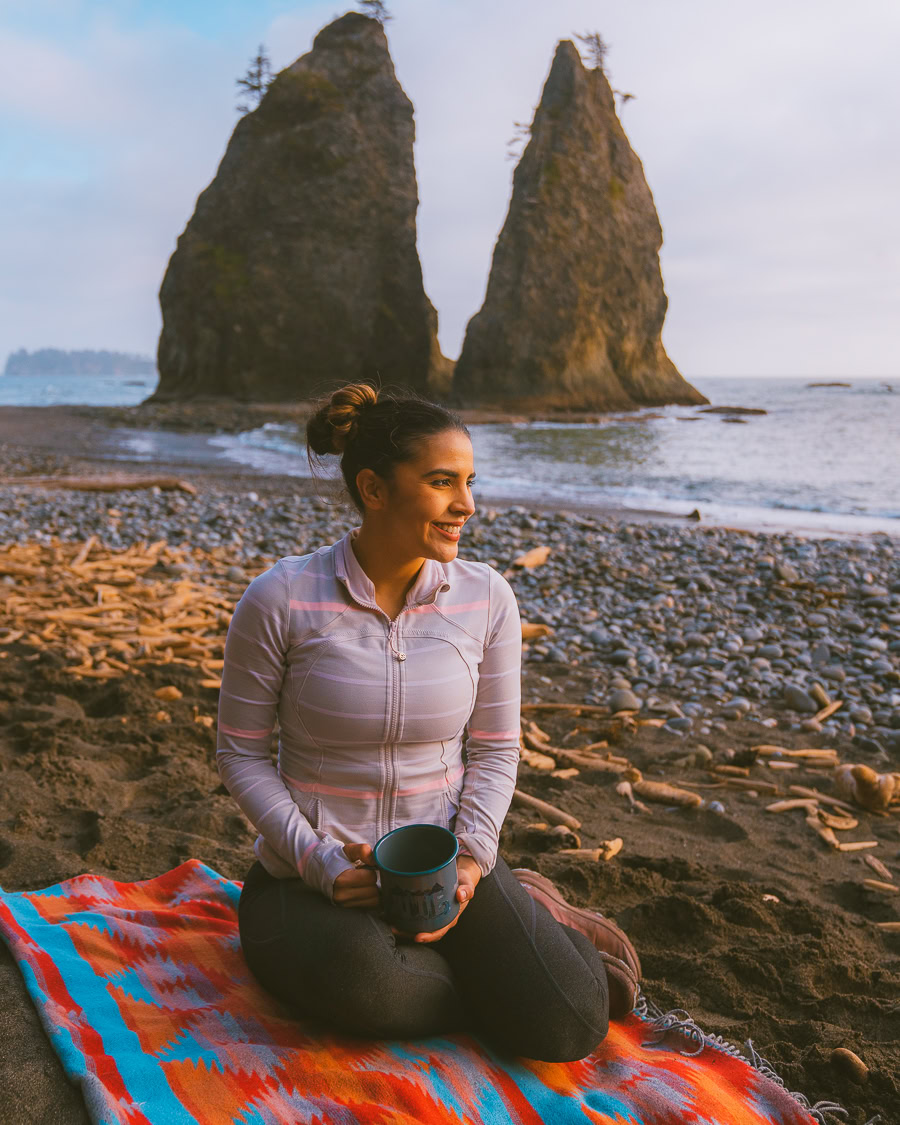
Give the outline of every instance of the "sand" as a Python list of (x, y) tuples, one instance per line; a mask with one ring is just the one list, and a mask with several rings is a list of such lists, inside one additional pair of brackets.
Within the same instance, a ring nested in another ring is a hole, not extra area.
[[(609, 775), (589, 770), (567, 780), (522, 766), (519, 785), (581, 818), (584, 848), (619, 835), (624, 848), (608, 863), (563, 857), (545, 834), (526, 827), (537, 818), (522, 808), (511, 809), (501, 838), (502, 853), (513, 866), (533, 866), (555, 879), (570, 900), (613, 916), (628, 930), (642, 957), (647, 995), (662, 1009), (685, 1008), (705, 1030), (739, 1044), (749, 1038), (788, 1084), (814, 1101), (831, 1099), (848, 1108), (850, 1125), (862, 1125), (880, 1112), (884, 1123), (896, 1120), (900, 1093), (900, 934), (879, 931), (874, 923), (898, 918), (898, 900), (865, 891), (860, 881), (872, 874), (860, 854), (831, 852), (805, 825), (801, 813), (767, 814), (769, 799), (724, 788), (697, 790), (723, 803), (726, 812), (652, 805), (648, 813), (631, 813)], [(41, 887), (87, 871), (123, 880), (151, 878), (192, 856), (239, 880), (251, 862), (252, 830), (220, 783), (214, 764), (214, 732), (193, 721), (195, 713), (215, 715), (216, 695), (188, 668), (149, 668), (141, 675), (111, 682), (73, 681), (59, 652), (15, 642), (0, 660), (0, 885), (9, 890)], [(0, 946), (0, 1122), (76, 1124), (87, 1121), (79, 1093), (68, 1086), (7, 951)], [(0, 413), (0, 438), (7, 472), (98, 466), (85, 454), (87, 434), (48, 419), (30, 443)], [(611, 748), (652, 776), (704, 786), (714, 783), (702, 769), (672, 764), (695, 743), (647, 726), (619, 733)], [(590, 689), (588, 669), (525, 665), (524, 699), (580, 699)], [(716, 756), (769, 740), (787, 746), (825, 746), (824, 737), (779, 729), (765, 732), (756, 724), (738, 722), (703, 739)], [(607, 732), (607, 720), (551, 711), (534, 716), (558, 746), (578, 747)], [(862, 813), (850, 838), (879, 840), (875, 853), (900, 877), (900, 817)], [(871, 1068), (866, 1085), (856, 1085), (829, 1058), (835, 1047), (852, 1048)], [(165, 705), (172, 722), (158, 722), (155, 689), (170, 683), (182, 689), (183, 699)], [(829, 742), (844, 761), (863, 761), (884, 769), (848, 739)], [(796, 770), (789, 782), (830, 787), (821, 771)], [(750, 774), (771, 780), (775, 774), (756, 764)], [(566, 681), (565, 694), (540, 677)]]

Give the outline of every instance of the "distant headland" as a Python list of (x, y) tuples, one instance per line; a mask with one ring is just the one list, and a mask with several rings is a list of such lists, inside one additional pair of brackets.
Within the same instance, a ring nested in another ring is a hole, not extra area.
[(8, 355), (3, 374), (13, 376), (29, 375), (52, 376), (75, 375), (110, 375), (117, 376), (155, 374), (156, 368), (155, 360), (147, 356), (103, 350), (66, 350), (51, 348), (45, 348), (29, 352), (24, 348)]

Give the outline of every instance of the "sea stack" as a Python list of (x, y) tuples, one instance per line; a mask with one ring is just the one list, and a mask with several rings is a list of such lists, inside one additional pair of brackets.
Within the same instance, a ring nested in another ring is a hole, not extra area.
[(310, 52), (279, 73), (256, 109), (238, 121), (214, 180), (204, 191), (169, 263), (160, 291), (163, 326), (158, 349), (159, 385), (155, 401), (219, 396), (258, 401), (304, 400), (349, 380), (374, 379), (436, 394), (447, 388), (450, 369), (437, 344), (437, 315), (425, 293), (416, 244), (417, 189), (413, 158), (413, 107), (397, 80), (383, 28), (376, 20), (350, 12), (318, 33)]
[(453, 380), (454, 399), (467, 405), (541, 411), (616, 410), (648, 405), (707, 403), (707, 399), (682, 378), (662, 346), (661, 333), (667, 305), (659, 264), (662, 231), (640, 160), (632, 150), (616, 113), (613, 94), (602, 68), (586, 69), (572, 41), (560, 41), (530, 131), (530, 139), (515, 170), (510, 208), (496, 245), (484, 305), (470, 321)]

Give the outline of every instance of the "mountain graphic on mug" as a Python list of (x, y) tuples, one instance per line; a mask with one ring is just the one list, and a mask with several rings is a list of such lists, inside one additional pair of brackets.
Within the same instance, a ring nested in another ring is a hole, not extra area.
[(394, 886), (391, 890), (392, 908), (409, 917), (430, 919), (446, 915), (450, 910), (450, 904), (447, 900), (444, 889), (440, 883), (436, 882), (429, 888), (411, 890)]

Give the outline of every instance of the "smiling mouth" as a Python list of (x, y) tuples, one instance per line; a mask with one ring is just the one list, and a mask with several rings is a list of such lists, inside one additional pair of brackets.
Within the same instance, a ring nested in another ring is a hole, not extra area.
[(448, 539), (454, 541), (458, 541), (460, 535), (462, 524), (446, 524), (433, 521), (433, 525)]

